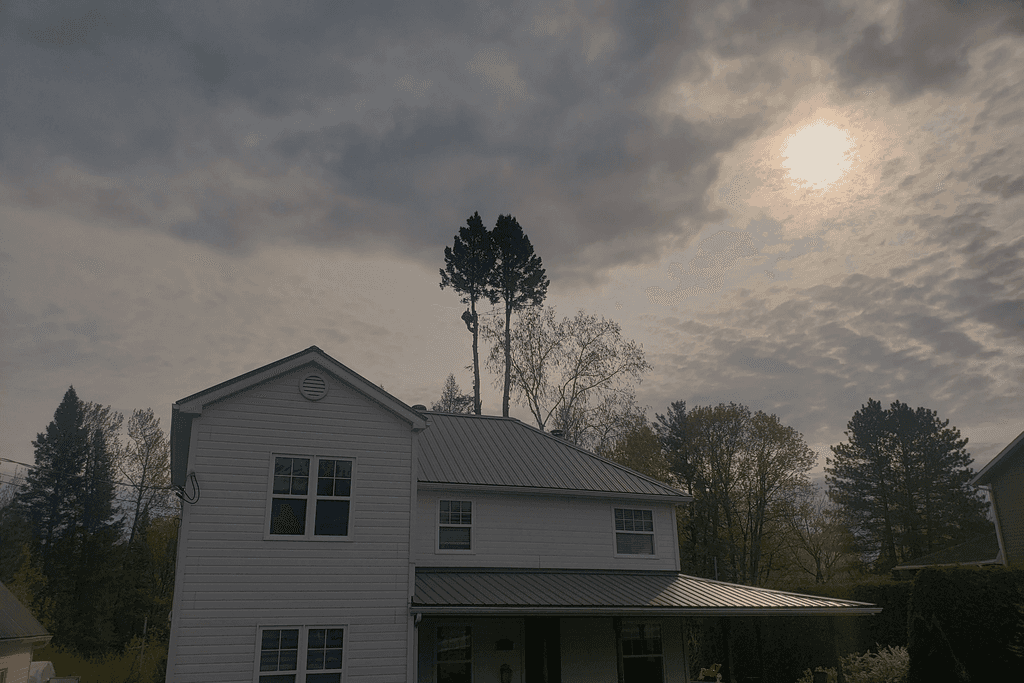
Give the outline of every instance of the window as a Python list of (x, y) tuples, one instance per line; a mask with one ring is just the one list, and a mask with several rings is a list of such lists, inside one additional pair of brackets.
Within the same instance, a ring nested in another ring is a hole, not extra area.
[(660, 624), (655, 623), (624, 623), (620, 635), (620, 648), (624, 683), (646, 683), (663, 681), (663, 656)]
[(7, 674), (8, 668), (3, 668), (5, 669), (0, 669), (0, 683), (6, 683), (7, 679)]
[(471, 683), (472, 655), (471, 626), (439, 626), (437, 630), (437, 652), (436, 661), (437, 671), (436, 682), (441, 683)]
[(643, 555), (654, 555), (654, 547), (653, 515), (651, 510), (614, 508), (614, 519), (616, 554)]
[(471, 501), (441, 500), (439, 504), (438, 550), (471, 550), (472, 505)]
[(341, 683), (344, 628), (340, 627), (296, 627), (279, 629), (265, 628), (260, 631), (260, 652), (257, 683)]
[[(307, 537), (312, 536), (335, 537), (348, 537), (353, 463), (349, 460), (319, 457), (274, 456), (272, 495), (270, 507), (269, 535), (284, 537)], [(316, 476), (312, 486), (309, 481), (312, 474)]]

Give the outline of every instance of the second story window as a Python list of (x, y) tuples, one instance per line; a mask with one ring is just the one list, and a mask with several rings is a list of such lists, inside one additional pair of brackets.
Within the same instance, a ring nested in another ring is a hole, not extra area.
[(654, 555), (654, 541), (653, 514), (651, 510), (614, 508), (614, 519), (616, 554), (627, 555)]
[(352, 460), (315, 457), (275, 456), (269, 532), (272, 536), (310, 537), (321, 536), (343, 537), (348, 535), (352, 480)]
[(472, 501), (440, 500), (439, 508), (438, 550), (471, 550), (472, 532)]

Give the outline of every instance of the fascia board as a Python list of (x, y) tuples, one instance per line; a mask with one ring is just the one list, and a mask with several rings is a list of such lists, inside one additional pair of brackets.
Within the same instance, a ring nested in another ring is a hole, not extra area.
[(650, 608), (632, 607), (613, 608), (605, 607), (521, 607), (421, 606), (411, 605), (410, 614), (437, 615), (510, 616), (539, 614), (572, 616), (576, 615), (597, 616), (626, 615), (649, 616), (661, 615), (674, 616), (838, 616), (872, 615), (880, 613), (883, 608), (873, 605), (842, 607), (798, 608), (755, 608), (751, 607), (735, 608), (676, 608), (654, 607)]

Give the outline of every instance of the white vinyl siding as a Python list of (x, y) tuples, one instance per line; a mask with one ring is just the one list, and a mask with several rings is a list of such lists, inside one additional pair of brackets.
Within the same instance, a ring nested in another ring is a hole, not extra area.
[[(258, 648), (253, 635), (258, 624), (332, 624), (343, 618), (352, 628), (346, 632), (345, 681), (374, 676), (390, 680), (405, 680), (411, 623), (408, 611), (412, 457), (411, 427), (324, 372), (332, 387), (323, 399), (311, 403), (299, 395), (299, 380), (309, 371), (299, 369), (207, 407), (195, 421), (189, 469), (194, 470), (201, 490), (197, 504), (184, 506), (167, 681), (179, 683), (249, 683)], [(269, 526), (272, 457), (275, 453), (354, 461), (348, 543), (312, 536), (293, 543), (264, 538)]]
[[(611, 506), (608, 499), (482, 492), (473, 492), (472, 553), (437, 552), (437, 521), (440, 500), (467, 500), (466, 492), (455, 489), (441, 491), (421, 488), (418, 494), (417, 532), (415, 542), (417, 564), (421, 566), (508, 567), (677, 570), (678, 555), (673, 505), (642, 505), (653, 514), (656, 555), (616, 555)], [(637, 508), (642, 506), (628, 501), (615, 507)]]

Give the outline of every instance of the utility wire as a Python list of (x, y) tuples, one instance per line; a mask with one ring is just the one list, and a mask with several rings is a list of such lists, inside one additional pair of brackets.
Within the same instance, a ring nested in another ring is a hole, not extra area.
[[(96, 480), (106, 483), (134, 488), (143, 488), (153, 490), (163, 490), (172, 491), (177, 489), (170, 486), (156, 486), (128, 483), (130, 482), (113, 481), (104, 479), (102, 480)], [(24, 463), (0, 457), (0, 461), (11, 463), (34, 470), (52, 469), (36, 465), (28, 465)], [(17, 475), (12, 475), (5, 473), (0, 473), (0, 476), (14, 476), (16, 481), (18, 479)]]

